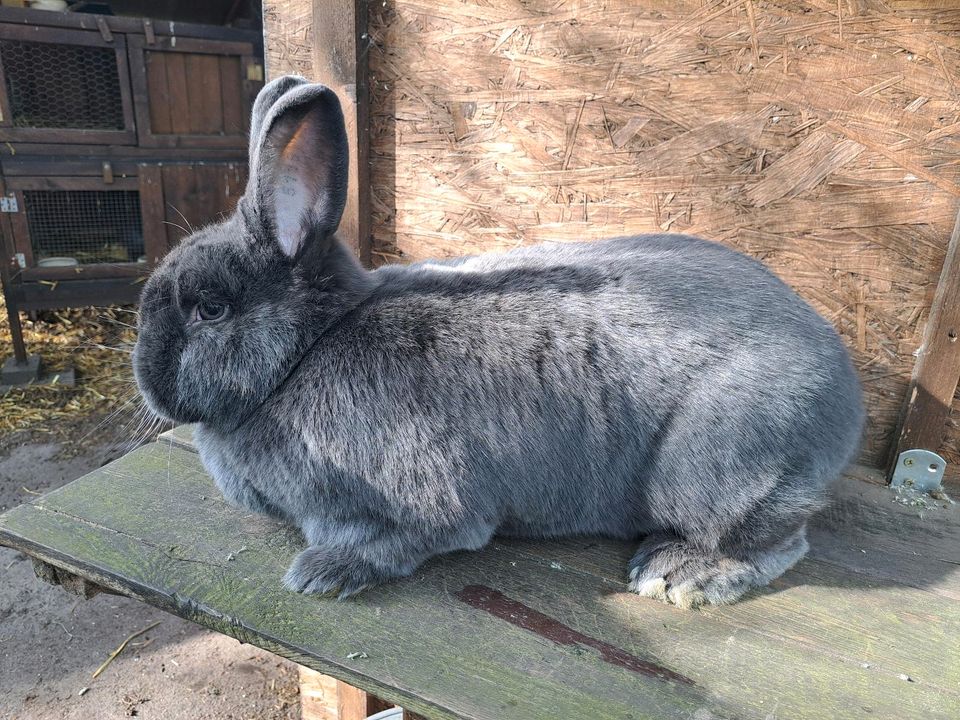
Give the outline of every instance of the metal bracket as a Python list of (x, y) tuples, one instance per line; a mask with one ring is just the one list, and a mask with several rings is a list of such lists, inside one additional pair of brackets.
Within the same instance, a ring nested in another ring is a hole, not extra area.
[(9, 213), (14, 213), (19, 212), (18, 202), (15, 195), (11, 194), (7, 196), (0, 197), (0, 212)]
[(97, 17), (95, 22), (102, 38), (105, 42), (112, 43), (113, 41), (113, 34), (106, 20), (102, 17)]
[(20, 269), (25, 269), (27, 266), (25, 255), (24, 253), (18, 253), (20, 252), (14, 254), (15, 260)]
[(264, 65), (257, 63), (249, 63), (246, 68), (247, 81), (259, 82), (263, 82), (264, 78)]
[(940, 488), (947, 464), (942, 457), (932, 451), (921, 449), (911, 449), (901, 453), (898, 459), (890, 485), (892, 487), (906, 487), (921, 492), (928, 492)]
[(152, 21), (148, 18), (143, 18), (143, 27), (145, 36), (146, 44), (150, 45), (154, 45), (156, 42), (156, 38), (152, 23)]

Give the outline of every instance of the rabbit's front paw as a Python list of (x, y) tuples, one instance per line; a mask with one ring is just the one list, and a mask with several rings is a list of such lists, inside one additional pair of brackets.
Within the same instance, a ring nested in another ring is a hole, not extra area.
[(318, 546), (310, 546), (299, 554), (286, 573), (283, 582), (288, 589), (307, 594), (336, 594), (340, 600), (390, 579), (386, 574), (361, 557), (360, 553), (346, 548)]

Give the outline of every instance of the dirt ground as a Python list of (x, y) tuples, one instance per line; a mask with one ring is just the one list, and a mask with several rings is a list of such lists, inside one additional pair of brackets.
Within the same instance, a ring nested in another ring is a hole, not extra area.
[[(31, 563), (23, 554), (0, 547), (0, 720), (108, 720), (132, 717), (162, 720), (286, 720), (300, 717), (296, 666), (271, 654), (211, 632), (133, 600), (107, 594), (84, 601), (35, 579)], [(19, 433), (0, 437), (0, 512), (28, 500), (35, 493), (46, 492), (98, 467), (127, 451), (123, 443), (77, 445)], [(161, 623), (126, 648), (96, 680), (90, 676), (125, 638), (157, 621)], [(89, 421), (77, 426), (77, 433), (88, 432)]]

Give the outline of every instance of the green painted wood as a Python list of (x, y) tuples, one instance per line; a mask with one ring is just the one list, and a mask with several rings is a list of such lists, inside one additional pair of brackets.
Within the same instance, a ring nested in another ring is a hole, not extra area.
[[(168, 442), (145, 447), (88, 476), (0, 517), (0, 541), (110, 588), (293, 659), (432, 718), (508, 718), (823, 717), (958, 717), (957, 638), (960, 625), (956, 604), (932, 593), (846, 575), (828, 562), (805, 562), (774, 587), (730, 608), (686, 612), (623, 592), (622, 567), (628, 547), (603, 549), (604, 543), (497, 543), (481, 553), (460, 553), (433, 561), (408, 580), (378, 588), (344, 603), (283, 591), (279, 580), (301, 543), (297, 533), (264, 518), (236, 510), (223, 501), (192, 452)], [(471, 585), (485, 585), (589, 637), (693, 679), (695, 687), (654, 679), (606, 661), (590, 644), (561, 645), (462, 602), (456, 594)], [(897, 678), (900, 671), (912, 676), (914, 683)]]

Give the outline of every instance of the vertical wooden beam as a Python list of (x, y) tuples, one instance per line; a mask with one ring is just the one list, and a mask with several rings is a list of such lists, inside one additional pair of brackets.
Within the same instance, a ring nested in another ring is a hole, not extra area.
[(367, 4), (362, 0), (264, 0), (264, 28), (266, 71), (269, 80), (284, 74), (299, 74), (311, 80), (325, 84), (336, 92), (343, 106), (350, 148), (349, 186), (347, 203), (339, 231), (340, 237), (354, 248), (363, 263), (369, 263), (371, 245), (368, 138), (369, 134), (369, 94), (367, 80)]
[[(14, 287), (14, 271), (19, 271), (14, 259), (15, 247), (12, 226), (8, 214), (0, 214), (0, 272), (0, 283), (4, 297), (9, 322), (14, 353), (15, 362), (20, 365), (25, 365), (28, 359), (17, 303), (18, 294)], [(6, 184), (0, 177), (0, 195), (6, 195)], [(5, 358), (0, 357), (0, 363), (4, 362)], [(24, 208), (21, 204), (20, 211), (25, 212)]]
[(947, 422), (960, 377), (960, 265), (960, 211), (947, 250), (924, 335), (923, 342), (914, 370), (889, 463), (889, 473), (891, 477), (900, 453), (911, 448), (920, 448), (938, 452), (942, 445), (947, 431)]
[(161, 167), (157, 164), (139, 164), (138, 169), (144, 250), (149, 265), (153, 266), (160, 262), (169, 249), (165, 221), (164, 197)]

